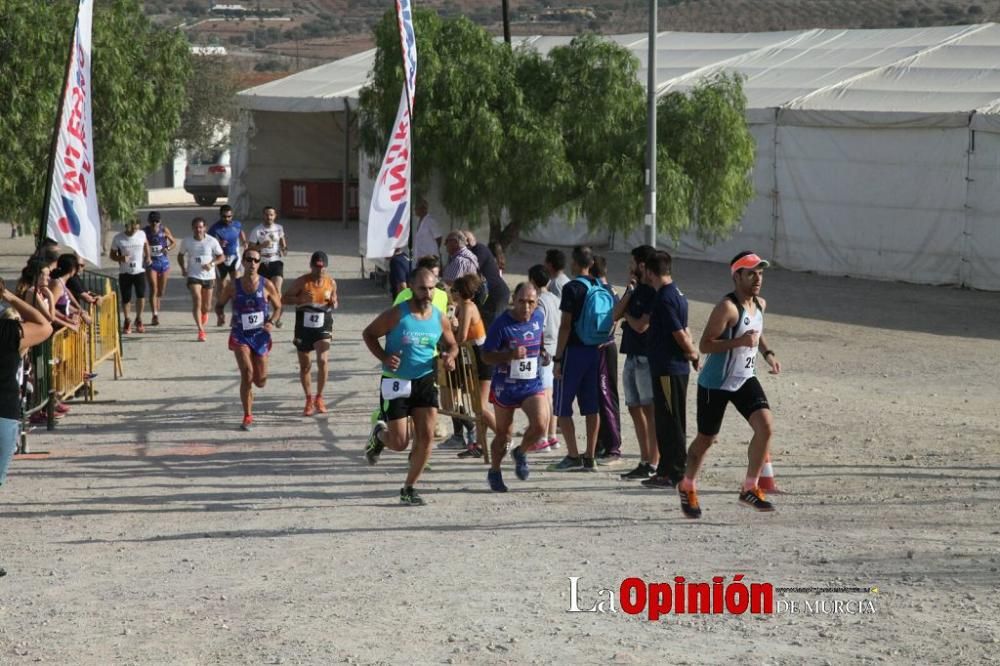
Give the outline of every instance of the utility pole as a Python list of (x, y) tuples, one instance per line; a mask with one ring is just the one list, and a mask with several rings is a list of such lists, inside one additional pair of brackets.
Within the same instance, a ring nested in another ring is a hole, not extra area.
[(505, 43), (509, 46), (511, 43), (508, 0), (502, 0), (502, 18), (504, 38)]
[(656, 46), (658, 26), (657, 21), (657, 0), (649, 0), (650, 4), (647, 69), (647, 104), (648, 108), (647, 131), (647, 159), (646, 178), (647, 194), (646, 199), (645, 240), (648, 245), (656, 248), (656, 194), (657, 190), (656, 179), (657, 164), (656, 147), (657, 136), (656, 117), (656, 69), (657, 65)]

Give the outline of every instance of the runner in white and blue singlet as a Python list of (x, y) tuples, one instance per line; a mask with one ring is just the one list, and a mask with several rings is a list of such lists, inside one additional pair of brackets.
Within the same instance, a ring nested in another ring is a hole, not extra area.
[(544, 316), (537, 306), (538, 299), (537, 290), (531, 282), (525, 282), (516, 287), (512, 307), (494, 320), (489, 329), (481, 353), (484, 361), (495, 366), (489, 397), (495, 408), (497, 429), (491, 447), (491, 469), (488, 474), (489, 487), (496, 492), (506, 492), (507, 488), (503, 481), (500, 466), (506, 452), (506, 444), (510, 440), (514, 414), (517, 409), (523, 409), (529, 421), (520, 445), (512, 449), (516, 476), (525, 481), (529, 474), (527, 454), (546, 431), (550, 410), (539, 371), (541, 365), (551, 363), (543, 348)]
[(768, 453), (772, 434), (772, 415), (765, 393), (755, 374), (756, 357), (760, 351), (772, 374), (779, 374), (781, 367), (774, 351), (763, 338), (765, 302), (760, 296), (764, 268), (770, 264), (754, 253), (747, 251), (735, 256), (730, 267), (735, 289), (716, 305), (704, 330), (699, 346), (702, 353), (708, 354), (698, 378), (697, 415), (698, 433), (688, 450), (684, 477), (678, 486), (683, 514), (690, 519), (702, 516), (694, 484), (705, 455), (719, 433), (727, 405), (731, 402), (748, 422), (754, 433), (749, 446), (746, 477), (738, 498), (740, 503), (760, 511), (773, 511), (774, 507), (758, 486), (758, 479)]

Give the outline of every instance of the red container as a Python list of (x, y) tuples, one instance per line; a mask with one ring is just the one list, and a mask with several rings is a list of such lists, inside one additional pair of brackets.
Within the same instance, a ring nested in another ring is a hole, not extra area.
[[(285, 218), (311, 219), (343, 221), (343, 206), (344, 184), (342, 180), (324, 179), (281, 179), (281, 215)], [(358, 220), (358, 181), (350, 181), (347, 185), (348, 207), (348, 220)]]

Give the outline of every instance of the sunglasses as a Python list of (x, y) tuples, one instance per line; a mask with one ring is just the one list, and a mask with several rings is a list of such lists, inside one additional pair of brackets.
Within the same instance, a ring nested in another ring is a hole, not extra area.
[(256, 263), (260, 263), (261, 259), (258, 257), (254, 257), (246, 256), (242, 258), (246, 262)]

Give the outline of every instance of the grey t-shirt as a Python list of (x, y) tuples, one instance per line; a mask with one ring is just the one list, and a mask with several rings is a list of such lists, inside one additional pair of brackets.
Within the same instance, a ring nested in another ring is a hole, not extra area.
[(557, 299), (561, 299), (563, 286), (570, 282), (570, 278), (566, 274), (561, 272), (555, 277), (551, 279), (547, 286), (548, 291)]
[(538, 294), (538, 307), (542, 312), (544, 318), (543, 339), (543, 346), (545, 350), (550, 356), (554, 356), (556, 352), (558, 333), (561, 320), (560, 303), (559, 299), (553, 294), (547, 291)]

